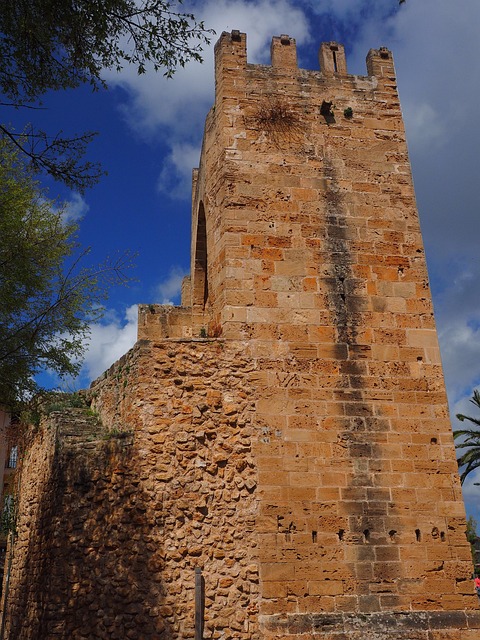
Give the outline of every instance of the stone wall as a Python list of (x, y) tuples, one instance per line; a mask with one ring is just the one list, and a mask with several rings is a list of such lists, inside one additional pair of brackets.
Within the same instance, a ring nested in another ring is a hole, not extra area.
[(253, 367), (237, 348), (216, 342), (140, 344), (102, 377), (92, 389), (93, 403), (107, 427), (100, 427), (94, 417), (85, 421), (81, 409), (69, 415), (54, 413), (38, 432), (24, 459), (18, 530), (7, 608), (7, 635), (11, 640), (59, 638), (71, 639), (182, 638), (194, 637), (194, 600), (195, 568), (204, 569), (205, 637), (256, 638), (259, 582), (255, 530), (257, 476), (252, 457), (252, 394), (249, 379)]
[(472, 566), (425, 261), (391, 52), (383, 49), (369, 51), (366, 76), (348, 76), (344, 49), (336, 43), (324, 43), (320, 49), (321, 72), (297, 69), (295, 41), (285, 35), (272, 40), (272, 66), (247, 64), (245, 33), (223, 33), (216, 48), (216, 99), (206, 123), (200, 167), (194, 174), (191, 277), (183, 289), (181, 308), (141, 305), (137, 346), (93, 384), (88, 396), (106, 431), (102, 441), (85, 425), (83, 441), (65, 431), (60, 416), (53, 431), (45, 430), (31, 463), (24, 465), (19, 530), (8, 615), (11, 638), (188, 638), (194, 635), (195, 569), (203, 569), (205, 638), (312, 640), (475, 640), (479, 634), (478, 600), (471, 579)]
[[(273, 433), (257, 412), (262, 405), (265, 363), (247, 357), (245, 343), (219, 340), (167, 341), (160, 343), (141, 342), (93, 385), (89, 393), (94, 413), (78, 409), (52, 414), (37, 432), (23, 458), (18, 532), (6, 612), (6, 636), (12, 640), (160, 638), (175, 640), (194, 637), (195, 568), (202, 568), (204, 583), (204, 638), (361, 640), (472, 640), (478, 638), (480, 615), (457, 610), (475, 608), (477, 600), (454, 555), (452, 526), (445, 541), (440, 530), (434, 539), (411, 540), (400, 529), (386, 541), (357, 539), (343, 515), (337, 475), (329, 486), (323, 471), (318, 470), (325, 483), (312, 498), (308, 464), (323, 465), (322, 447), (338, 446), (323, 437), (300, 451), (301, 439), (282, 441), (280, 429)], [(272, 467), (266, 474), (265, 463), (281, 464), (291, 479), (283, 489), (269, 488), (279, 473)], [(349, 510), (366, 508), (361, 495), (348, 501)], [(402, 593), (411, 599), (412, 588), (418, 590), (417, 604), (406, 606)], [(380, 579), (373, 574), (381, 565), (389, 571)], [(418, 512), (418, 505), (405, 502), (401, 508)], [(340, 526), (345, 526), (343, 539), (339, 539)], [(303, 504), (303, 521), (297, 518)]]
[[(368, 52), (366, 76), (349, 75), (342, 45), (325, 42), (320, 49), (321, 71), (298, 69), (294, 38), (283, 36), (272, 38), (272, 65), (249, 65), (245, 33), (222, 33), (215, 50), (216, 106), (208, 115), (192, 210), (192, 309), (202, 301), (226, 339), (244, 339), (257, 368), (255, 419), (264, 431), (257, 444), (259, 517), (256, 528), (259, 542), (262, 620), (268, 625), (269, 617), (327, 612), (370, 613), (397, 611), (460, 610), (477, 607), (472, 587), (469, 549), (465, 539), (465, 521), (424, 254), (392, 54), (384, 48)], [(203, 282), (204, 297), (195, 294)]]

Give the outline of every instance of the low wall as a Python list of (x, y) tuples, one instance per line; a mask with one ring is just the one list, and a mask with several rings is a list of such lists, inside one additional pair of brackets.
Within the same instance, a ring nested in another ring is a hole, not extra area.
[[(8, 640), (102, 639), (182, 640), (195, 637), (195, 595), (203, 601), (203, 638), (227, 640), (453, 640), (478, 640), (480, 619), (472, 583), (466, 580), (464, 563), (456, 560), (457, 547), (468, 549), (458, 533), (458, 545), (426, 540), (426, 544), (401, 542), (404, 554), (411, 553), (411, 562), (397, 562), (400, 571), (413, 571), (416, 550), (431, 554), (428, 562), (415, 569), (420, 577), (386, 575), (383, 580), (339, 581), (325, 575), (326, 570), (354, 574), (359, 554), (366, 554), (362, 567), (369, 568), (373, 551), (383, 554), (383, 546), (348, 539), (331, 541), (321, 528), (325, 498), (312, 499), (302, 483), (280, 490), (272, 481), (284, 478), (273, 464), (285, 463), (294, 475), (312, 457), (319, 466), (329, 463), (318, 447), (298, 449), (290, 430), (282, 441), (280, 427), (274, 432), (259, 409), (276, 410), (266, 391), (280, 389), (281, 377), (269, 370), (266, 363), (249, 356), (244, 343), (210, 339), (141, 341), (93, 384), (87, 395), (92, 408), (51, 414), (35, 434), (23, 458), (18, 528), (5, 621)], [(304, 520), (292, 519), (286, 509), (296, 495), (296, 509)], [(401, 589), (418, 588), (418, 599), (403, 597)], [(195, 575), (202, 570), (203, 588), (195, 592)], [(292, 361), (283, 361), (288, 386)], [(380, 600), (397, 588), (399, 597)], [(456, 580), (458, 594), (447, 588)], [(350, 562), (342, 561), (341, 553), (349, 554)], [(314, 478), (323, 493), (320, 475)], [(289, 407), (279, 404), (279, 415)], [(312, 508), (321, 513), (314, 521)], [(300, 478), (312, 479), (313, 472)]]
[(250, 393), (245, 383), (245, 371), (250, 366), (239, 351), (224, 348), (221, 342), (207, 341), (154, 345), (141, 343), (92, 386), (92, 402), (105, 423), (102, 428), (86, 424), (80, 413), (56, 414), (43, 424), (24, 459), (20, 513), (6, 618), (7, 637), (13, 640), (59, 638), (71, 639), (186, 638), (194, 637), (195, 568), (203, 569), (205, 637), (255, 638), (257, 625), (258, 573), (254, 538), (256, 476), (250, 455), (251, 425)]

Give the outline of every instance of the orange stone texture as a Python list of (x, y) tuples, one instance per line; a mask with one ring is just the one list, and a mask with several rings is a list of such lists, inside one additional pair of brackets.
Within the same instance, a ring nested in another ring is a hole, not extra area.
[[(77, 524), (64, 532), (78, 559), (70, 560), (69, 597), (61, 622), (36, 603), (35, 615), (44, 635), (22, 633), (18, 602), (33, 602), (25, 590), (25, 561), (12, 564), (10, 638), (206, 638), (258, 640), (479, 640), (480, 613), (471, 578), (472, 566), (424, 254), (392, 55), (384, 48), (367, 53), (367, 76), (349, 75), (343, 45), (331, 42), (320, 45), (318, 72), (297, 67), (295, 40), (285, 35), (272, 39), (271, 65), (248, 64), (245, 33), (222, 33), (215, 50), (216, 102), (207, 117), (200, 166), (193, 174), (191, 275), (182, 284), (182, 307), (140, 305), (138, 345), (92, 386), (88, 394), (108, 433), (128, 432), (120, 457), (95, 444), (95, 463), (88, 457), (85, 483), (64, 480), (70, 496), (53, 515)], [(203, 630), (195, 626), (194, 569), (203, 569)], [(32, 547), (35, 536), (20, 517), (19, 530), (24, 550)], [(29, 482), (29, 504), (37, 504), (38, 482)], [(93, 524), (101, 513), (105, 541)], [(133, 600), (124, 581), (131, 575), (131, 590), (142, 596)], [(89, 557), (89, 572), (82, 572), (80, 558)], [(92, 593), (102, 594), (101, 606), (92, 603)], [(75, 516), (88, 503), (91, 515)]]

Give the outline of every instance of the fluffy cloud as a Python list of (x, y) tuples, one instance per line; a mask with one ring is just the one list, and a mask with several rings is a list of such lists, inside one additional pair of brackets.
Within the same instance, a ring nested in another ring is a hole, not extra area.
[(173, 198), (185, 198), (189, 197), (191, 191), (192, 169), (198, 165), (200, 153), (200, 146), (195, 145), (188, 143), (179, 143), (172, 141), (170, 154), (165, 158), (163, 167), (158, 178), (157, 187), (159, 191), (167, 194)]
[(86, 215), (90, 207), (79, 193), (72, 193), (71, 198), (64, 203), (63, 218), (66, 223), (77, 222)]
[(168, 135), (174, 138), (194, 134), (197, 138), (203, 127), (203, 120), (213, 101), (213, 45), (221, 32), (237, 29), (248, 33), (248, 51), (249, 61), (258, 63), (267, 61), (270, 41), (273, 34), (284, 32), (287, 27), (300, 43), (309, 38), (308, 24), (304, 13), (287, 0), (261, 0), (253, 3), (247, 0), (208, 0), (195, 9), (196, 16), (216, 32), (209, 47), (204, 48), (204, 64), (193, 62), (177, 70), (173, 78), (169, 79), (159, 74), (137, 75), (135, 68), (126, 68), (119, 74), (111, 72), (106, 75), (109, 84), (121, 86), (126, 92), (128, 97), (122, 108), (129, 123), (139, 134), (149, 136), (156, 132), (166, 133), (163, 127), (168, 126)]
[(156, 291), (158, 300), (160, 304), (172, 304), (179, 303), (179, 297), (181, 293), (181, 287), (182, 281), (187, 272), (179, 267), (172, 267), (168, 277), (157, 286)]
[(86, 352), (81, 374), (81, 380), (92, 380), (98, 377), (135, 344), (137, 336), (137, 305), (133, 305), (127, 308), (123, 317), (119, 317), (117, 313), (110, 311), (101, 322), (90, 325), (91, 333)]
[(291, 34), (296, 36), (298, 42), (305, 42), (309, 37), (308, 23), (303, 12), (288, 0), (262, 0), (255, 2), (244, 0), (209, 0), (194, 8), (196, 16), (217, 32), (210, 46), (205, 49), (203, 64), (193, 62), (177, 70), (173, 78), (168, 79), (160, 75), (140, 75), (132, 68), (126, 69), (120, 74), (109, 73), (106, 78), (110, 84), (122, 87), (127, 97), (121, 108), (127, 121), (136, 134), (145, 139), (159, 136), (172, 149), (164, 160), (159, 173), (158, 188), (172, 197), (189, 197), (191, 170), (198, 162), (204, 118), (214, 101), (213, 68), (213, 44), (221, 32), (237, 29), (248, 33), (248, 54), (250, 62), (267, 62), (269, 58), (269, 48), (272, 35), (284, 33), (287, 28)]
[(89, 210), (89, 206), (82, 196), (76, 192), (72, 192), (69, 199), (62, 201), (59, 206), (53, 206), (53, 209), (56, 214), (61, 214), (63, 224), (67, 224), (77, 222), (83, 218)]

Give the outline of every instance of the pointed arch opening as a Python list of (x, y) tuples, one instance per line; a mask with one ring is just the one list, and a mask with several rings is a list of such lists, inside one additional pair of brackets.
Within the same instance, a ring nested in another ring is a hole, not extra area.
[(198, 214), (194, 266), (193, 291), (193, 305), (205, 308), (208, 298), (207, 258), (207, 248), (206, 217), (203, 202), (200, 202)]

